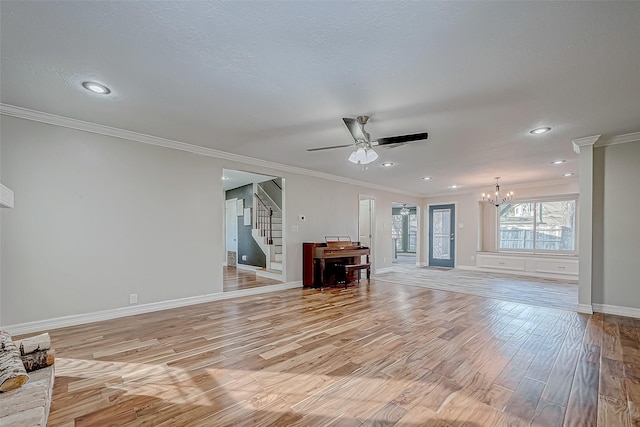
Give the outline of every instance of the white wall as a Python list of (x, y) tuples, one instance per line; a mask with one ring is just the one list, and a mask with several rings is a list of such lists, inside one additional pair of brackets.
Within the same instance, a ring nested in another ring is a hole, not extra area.
[[(285, 177), (286, 282), (300, 281), (302, 276), (302, 242), (324, 240), (325, 235), (340, 234), (357, 237), (359, 194), (375, 196), (374, 263), (377, 269), (391, 266), (391, 202), (401, 200), (418, 205), (421, 199), (394, 193), (174, 150), (6, 116), (0, 116), (1, 159), (0, 181), (15, 191), (16, 208), (1, 212), (0, 324), (9, 325), (129, 306), (129, 293), (137, 293), (140, 304), (222, 292), (223, 226), (223, 193), (221, 180), (223, 168)], [(293, 224), (299, 225), (299, 232), (290, 231)], [(297, 221), (301, 213), (308, 219), (304, 222)]]
[(127, 306), (130, 293), (137, 293), (141, 304), (221, 291), (221, 269), (211, 261), (218, 258), (221, 216), (217, 198), (221, 190), (220, 174), (210, 167), (209, 159), (191, 154), (14, 118), (1, 116), (2, 180), (13, 187), (16, 197), (16, 207), (2, 214), (2, 235), (1, 286), (2, 324), (12, 324)]
[(639, 220), (640, 206), (640, 142), (634, 142), (594, 149), (594, 211), (593, 218), (594, 226), (592, 303), (640, 309), (640, 264), (639, 260), (640, 236), (640, 224)]

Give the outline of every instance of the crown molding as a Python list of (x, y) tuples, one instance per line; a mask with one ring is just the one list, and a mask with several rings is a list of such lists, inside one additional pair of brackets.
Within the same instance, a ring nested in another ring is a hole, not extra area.
[[(532, 182), (508, 184), (500, 184), (501, 187), (508, 186), (510, 190), (515, 189), (534, 188), (544, 186), (565, 185), (573, 180), (577, 181), (577, 177), (570, 178), (565, 178), (554, 180)], [(448, 192), (442, 192), (425, 195), (424, 198), (430, 198), (450, 196), (455, 196), (472, 195), (482, 191), (484, 189), (486, 193), (487, 188), (495, 188), (495, 183), (491, 184), (483, 185), (475, 185), (471, 187), (466, 187), (460, 191), (452, 190)]]
[(596, 145), (597, 147), (601, 147), (620, 144), (640, 141), (640, 132), (631, 133), (627, 134), (619, 135), (603, 140), (598, 141)]
[(601, 136), (602, 135), (596, 135), (592, 136), (579, 138), (572, 140), (573, 147), (575, 152), (580, 155), (580, 147), (587, 146), (593, 146), (598, 140)]
[(121, 129), (57, 115), (16, 106), (8, 104), (0, 103), (0, 114), (4, 115), (73, 129), (162, 147), (230, 161), (313, 177), (394, 193), (420, 198), (426, 196), (393, 188), (361, 181), (312, 170), (231, 153), (187, 143)]

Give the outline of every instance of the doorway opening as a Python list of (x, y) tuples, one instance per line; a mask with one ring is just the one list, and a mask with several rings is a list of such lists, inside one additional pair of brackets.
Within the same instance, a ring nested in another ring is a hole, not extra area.
[(391, 224), (392, 238), (392, 263), (397, 264), (416, 265), (418, 245), (418, 214), (416, 206), (397, 202), (392, 202), (392, 220)]
[(370, 254), (371, 270), (375, 271), (374, 267), (375, 259), (373, 241), (374, 243), (375, 217), (375, 199), (373, 196), (359, 195), (359, 209), (358, 232), (358, 238), (360, 245), (370, 248)]
[(285, 239), (283, 223), (284, 178), (234, 170), (223, 169), (223, 186), (225, 205), (225, 257), (223, 261), (223, 292), (284, 283), (285, 273)]

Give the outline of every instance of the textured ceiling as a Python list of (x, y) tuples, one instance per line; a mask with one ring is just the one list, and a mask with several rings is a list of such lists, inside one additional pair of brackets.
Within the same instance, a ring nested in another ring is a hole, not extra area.
[[(502, 184), (559, 180), (563, 172), (577, 172), (577, 157), (571, 149), (571, 139), (597, 134), (608, 136), (640, 131), (640, 2), (273, 2), (69, 2), (1, 1), (0, 6), (1, 102), (8, 104), (360, 180), (425, 195), (446, 192), (449, 185), (457, 184), (467, 188), (493, 185), (493, 176), (502, 176)], [(349, 148), (307, 153), (306, 148), (351, 143), (351, 139), (340, 117), (372, 116), (368, 129), (373, 138), (428, 131), (430, 140), (392, 149), (379, 148), (380, 159), (364, 170), (348, 162)], [(113, 93), (102, 97), (86, 92), (79, 83), (91, 79), (108, 85)], [(528, 131), (542, 125), (554, 127), (550, 134), (531, 136)], [(567, 159), (561, 167), (549, 164), (556, 159)], [(383, 161), (395, 162), (393, 168), (381, 168)]]
[(223, 169), (223, 190), (228, 190), (233, 189), (250, 184), (255, 183), (259, 183), (270, 180), (276, 177), (234, 170)]

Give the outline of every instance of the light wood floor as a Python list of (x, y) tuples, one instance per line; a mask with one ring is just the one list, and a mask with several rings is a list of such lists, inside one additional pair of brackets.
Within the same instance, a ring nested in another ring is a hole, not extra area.
[(280, 281), (258, 276), (252, 271), (244, 270), (233, 267), (224, 266), (223, 269), (223, 291), (226, 292), (253, 288), (283, 283)]
[(454, 269), (446, 269), (438, 267), (418, 267), (414, 265), (395, 265), (393, 271), (375, 275), (377, 280), (388, 282), (448, 291), (529, 304), (575, 311), (577, 307), (578, 293), (577, 281), (572, 280), (544, 279), (500, 273), (495, 273)]
[(50, 331), (57, 352), (55, 389), (48, 426), (372, 426), (619, 426), (640, 425), (640, 320), (599, 314), (589, 316), (567, 311), (372, 280), (371, 285), (319, 290), (296, 289), (210, 303)]

